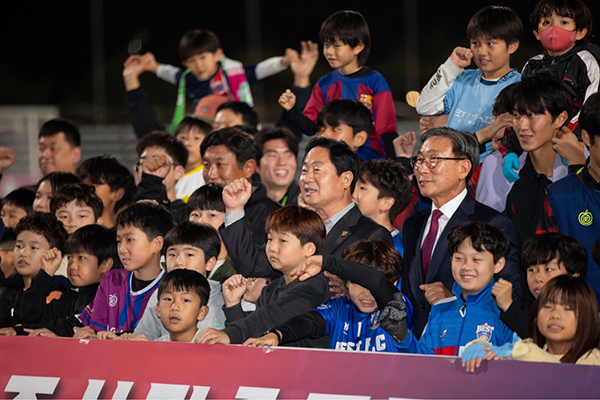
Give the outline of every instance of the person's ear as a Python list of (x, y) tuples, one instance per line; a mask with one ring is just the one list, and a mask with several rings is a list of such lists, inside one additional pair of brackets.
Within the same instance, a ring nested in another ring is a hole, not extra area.
[(209, 307), (206, 305), (204, 305), (200, 308), (197, 320), (200, 321), (204, 320), (207, 315), (209, 311)]
[(580, 277), (580, 273), (578, 272), (574, 273), (571, 275), (574, 277)]
[(520, 43), (521, 42), (517, 41), (512, 43), (507, 46), (509, 54), (511, 55), (515, 53), (519, 47)]
[(181, 61), (181, 62), (185, 69), (186, 68), (187, 70), (188, 66), (188, 63), (184, 60)]
[(104, 226), (104, 219), (101, 215), (96, 221), (96, 224), (99, 225)]
[(472, 165), (470, 160), (466, 159), (464, 160), (460, 160), (459, 163), (459, 176), (460, 180), (465, 180), (471, 170)]
[(316, 247), (314, 243), (310, 242), (308, 242), (303, 246), (304, 248), (304, 255), (305, 257), (309, 257), (315, 254), (316, 252)]
[(496, 263), (494, 267), (494, 274), (496, 274), (500, 273), (503, 269), (505, 265), (505, 257), (501, 257)]
[(587, 28), (582, 28), (584, 29), (577, 30), (575, 36), (575, 40), (578, 41), (582, 39), (586, 36), (588, 32)]
[(365, 47), (364, 43), (361, 41), (352, 49), (355, 56), (359, 54)]
[(392, 197), (385, 197), (380, 199), (379, 200), (379, 205), (380, 211), (386, 212), (390, 212), (389, 211), (393, 205), (394, 205), (395, 201)]
[(353, 136), (353, 141), (352, 146), (355, 151), (365, 144), (366, 140), (367, 142), (368, 137), (367, 133), (364, 131), (360, 131)]
[(115, 203), (121, 200), (123, 197), (125, 193), (125, 190), (122, 188), (120, 188), (115, 191), (111, 191), (112, 198)]
[(253, 159), (248, 159), (244, 164), (242, 169), (243, 171), (244, 176), (248, 179), (250, 179), (257, 169), (257, 164), (255, 160)]
[(587, 149), (591, 148), (591, 145), (590, 136), (588, 132), (586, 130), (582, 129), (581, 131), (581, 135), (583, 143), (589, 148)]
[(76, 165), (81, 159), (81, 147), (77, 146), (78, 147), (73, 147), (71, 153), (72, 161), (73, 165)]
[(113, 259), (111, 258), (106, 258), (98, 267), (103, 275), (104, 274), (112, 269), (113, 265)]
[(185, 167), (179, 165), (175, 167), (175, 177), (174, 177), (176, 181), (182, 179), (185, 174)]
[(539, 40), (539, 35), (538, 31), (534, 30), (533, 29), (533, 33), (536, 39), (539, 41), (540, 39)]
[(220, 48), (215, 51), (214, 55), (220, 59), (223, 57), (223, 52), (222, 48)]
[(160, 299), (159, 299), (156, 305), (156, 313), (158, 318), (160, 319), (161, 315), (160, 314), (160, 306), (159, 308)]
[(207, 272), (211, 271), (214, 267), (216, 263), (216, 257), (212, 257), (207, 261), (206, 261), (205, 265), (205, 269)]
[(350, 171), (345, 171), (340, 174), (340, 178), (343, 185), (344, 189), (348, 189), (351, 187), (354, 176), (352, 172)]
[(566, 110), (564, 110), (556, 117), (553, 124), (555, 128), (556, 129), (560, 129), (568, 119), (568, 114)]
[(162, 236), (156, 236), (152, 241), (152, 254), (161, 253), (164, 242), (164, 237)]

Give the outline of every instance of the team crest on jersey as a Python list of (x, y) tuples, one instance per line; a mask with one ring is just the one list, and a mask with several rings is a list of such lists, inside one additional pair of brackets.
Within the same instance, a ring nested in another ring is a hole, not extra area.
[(360, 94), (359, 97), (358, 101), (362, 104), (368, 109), (371, 110), (372, 106), (372, 96), (367, 94)]
[(370, 329), (373, 330), (377, 329), (379, 327), (380, 323), (380, 316), (381, 312), (382, 311), (378, 310), (377, 311), (371, 314), (371, 319), (370, 317), (371, 324)]
[(483, 340), (489, 342), (491, 342), (492, 332), (493, 334), (494, 327), (490, 326), (487, 323), (483, 325), (479, 325), (478, 324), (476, 333), (477, 339)]
[(110, 294), (109, 297), (109, 306), (111, 307), (115, 307), (117, 303), (118, 299), (116, 294)]

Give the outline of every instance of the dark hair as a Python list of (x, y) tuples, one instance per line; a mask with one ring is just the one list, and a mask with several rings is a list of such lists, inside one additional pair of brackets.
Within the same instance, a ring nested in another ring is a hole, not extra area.
[(367, 265), (374, 268), (380, 272), (391, 282), (395, 282), (399, 278), (403, 268), (403, 260), (399, 253), (387, 241), (376, 239), (378, 240), (360, 240), (352, 244), (342, 251), (341, 257), (347, 260)]
[(362, 43), (365, 47), (358, 55), (358, 64), (362, 66), (365, 64), (369, 56), (371, 44), (370, 32), (366, 21), (362, 14), (356, 11), (346, 10), (342, 10), (333, 14), (325, 20), (321, 26), (319, 34), (320, 40), (323, 44), (328, 43), (334, 43), (337, 39), (353, 48)]
[(563, 111), (570, 112), (572, 107), (572, 99), (560, 81), (545, 73), (538, 73), (522, 78), (522, 80), (511, 85), (514, 87), (511, 93), (513, 98), (514, 110), (523, 116), (529, 112), (540, 114), (544, 114), (547, 110), (551, 115), (553, 120), (557, 118)]
[(244, 124), (252, 128), (257, 128), (258, 124), (258, 114), (251, 106), (244, 102), (238, 101), (227, 101), (219, 106), (216, 111), (217, 113), (222, 110), (227, 109), (231, 110), (234, 114), (242, 116), (242, 120)]
[(537, 325), (538, 316), (540, 309), (549, 303), (565, 305), (570, 307), (575, 313), (577, 320), (576, 332), (570, 350), (560, 359), (561, 363), (574, 363), (585, 354), (598, 347), (600, 340), (600, 322), (598, 316), (599, 311), (596, 297), (591, 287), (582, 278), (565, 275), (561, 275), (553, 278), (542, 288), (540, 294), (534, 303), (529, 314), (528, 330), (534, 343), (540, 347), (544, 347), (546, 339), (540, 332)]
[(317, 126), (324, 126), (325, 122), (332, 127), (337, 127), (343, 123), (351, 127), (354, 135), (363, 131), (369, 135), (372, 129), (373, 123), (371, 112), (362, 104), (355, 100), (339, 99), (328, 101), (322, 108), (317, 117)]
[(20, 188), (13, 191), (6, 195), (2, 201), (2, 205), (9, 204), (22, 209), (29, 215), (33, 212), (33, 202), (35, 198), (35, 193), (28, 189), (24, 188)]
[(276, 128), (267, 128), (257, 132), (254, 136), (254, 140), (256, 145), (257, 155), (257, 159), (259, 160), (263, 157), (265, 144), (270, 141), (280, 139), (285, 142), (289, 150), (296, 157), (298, 156), (299, 144), (297, 137), (287, 128), (278, 127)]
[(52, 172), (41, 178), (38, 182), (36, 188), (36, 192), (39, 187), (41, 183), (45, 181), (49, 181), (52, 188), (52, 195), (55, 196), (60, 190), (64, 186), (68, 184), (77, 184), (82, 182), (79, 177), (69, 172), (55, 171), (57, 172)]
[(154, 131), (140, 139), (137, 143), (136, 151), (139, 158), (145, 150), (150, 147), (159, 147), (165, 149), (166, 153), (172, 158), (174, 164), (186, 167), (188, 156), (188, 151), (182, 143), (166, 132), (160, 131)]
[(6, 227), (0, 239), (0, 250), (7, 251), (11, 251), (14, 249), (14, 245), (16, 241), (16, 235), (15, 230), (14, 228)]
[(494, 263), (507, 256), (510, 246), (509, 240), (504, 232), (500, 229), (488, 223), (476, 221), (456, 225), (452, 228), (448, 236), (448, 249), (451, 254), (456, 253), (461, 245), (465, 240), (469, 240), (472, 248), (479, 252), (488, 252), (492, 254)]
[(180, 59), (184, 61), (193, 56), (201, 54), (206, 52), (215, 53), (221, 46), (219, 39), (214, 33), (208, 30), (198, 29), (186, 33), (180, 40), (178, 47), (178, 54)]
[(207, 136), (212, 130), (212, 126), (207, 122), (199, 118), (192, 116), (186, 116), (176, 127), (175, 131), (173, 136), (176, 138), (180, 134), (184, 132), (188, 132), (194, 128), (198, 129), (202, 133)]
[(159, 285), (157, 294), (159, 302), (162, 294), (166, 291), (170, 289), (174, 291), (186, 291), (190, 293), (194, 293), (198, 295), (200, 299), (200, 305), (203, 306), (207, 305), (211, 290), (207, 279), (203, 275), (196, 271), (187, 269), (174, 269), (166, 274), (162, 279)]
[(200, 146), (201, 156), (204, 157), (206, 151), (209, 147), (223, 145), (231, 152), (234, 154), (240, 170), (248, 160), (257, 160), (256, 155), (256, 147), (252, 138), (236, 128), (230, 127), (216, 130), (207, 135)]
[(600, 93), (594, 93), (586, 100), (580, 110), (579, 119), (579, 124), (582, 130), (584, 130), (588, 133), (592, 146), (595, 142), (595, 137), (600, 135)]
[(50, 207), (51, 213), (55, 214), (59, 208), (65, 206), (72, 201), (76, 201), (78, 206), (88, 206), (93, 209), (95, 220), (97, 220), (102, 216), (103, 208), (102, 200), (96, 195), (95, 189), (93, 186), (80, 183), (81, 184), (72, 184), (66, 185), (60, 189), (56, 195), (50, 201)]
[(498, 116), (505, 113), (512, 113), (514, 109), (514, 99), (513, 92), (515, 89), (515, 85), (510, 85), (503, 88), (498, 95), (494, 101), (493, 106), (492, 112), (493, 116)]
[(213, 210), (225, 213), (226, 209), (222, 197), (223, 189), (223, 185), (216, 183), (210, 183), (202, 186), (195, 190), (190, 196), (187, 203), (187, 208), (188, 214), (195, 210)]
[(500, 39), (505, 41), (507, 46), (514, 43), (520, 42), (523, 34), (523, 25), (521, 20), (515, 11), (511, 7), (489, 5), (476, 12), (470, 20), (467, 27), (467, 37), (471, 40), (478, 38), (493, 39)]
[(306, 243), (314, 243), (317, 253), (322, 246), (325, 240), (326, 232), (323, 222), (316, 212), (299, 206), (286, 206), (277, 210), (268, 216), (265, 223), (265, 232), (288, 232), (296, 236), (303, 247)]
[(89, 180), (90, 184), (97, 185), (108, 184), (112, 193), (123, 188), (123, 195), (121, 199), (115, 203), (114, 211), (117, 211), (133, 202), (137, 193), (137, 188), (134, 177), (130, 169), (123, 165), (114, 157), (107, 154), (87, 159), (77, 169), (77, 175), (83, 180)]
[(159, 236), (164, 237), (167, 233), (174, 225), (175, 221), (172, 215), (164, 206), (153, 203), (149, 201), (141, 201), (131, 205), (117, 214), (115, 226), (117, 231), (121, 228), (134, 227), (146, 234), (149, 241)]
[(422, 143), (432, 137), (443, 137), (451, 141), (452, 145), (452, 151), (455, 157), (465, 157), (471, 162), (471, 167), (465, 181), (468, 182), (474, 170), (479, 165), (479, 143), (473, 134), (456, 130), (448, 127), (436, 127), (429, 130), (422, 135)]
[(594, 243), (592, 247), (592, 257), (596, 263), (596, 264), (600, 265), (600, 236)]
[(350, 187), (350, 191), (353, 192), (358, 178), (358, 168), (360, 161), (358, 156), (346, 143), (323, 137), (312, 138), (306, 148), (304, 158), (314, 147), (321, 147), (327, 149), (329, 152), (329, 157), (336, 170), (338, 176), (345, 172), (350, 171), (353, 175), (352, 183)]
[(176, 245), (189, 245), (202, 250), (205, 256), (205, 263), (213, 257), (217, 258), (221, 248), (221, 243), (220, 238), (217, 232), (212, 226), (205, 224), (201, 224), (190, 221), (185, 221), (176, 225), (166, 234), (163, 247), (163, 251), (165, 254), (169, 247)]
[(398, 163), (394, 161), (385, 159), (379, 159), (377, 160), (369, 160), (361, 163), (359, 169), (359, 181), (369, 183), (379, 190), (378, 199), (389, 197), (393, 199), (394, 203), (389, 211), (389, 218), (392, 224), (398, 214), (403, 211), (410, 202), (412, 198), (412, 185), (403, 167)]
[(81, 137), (79, 131), (76, 126), (72, 123), (64, 119), (52, 119), (43, 124), (38, 135), (38, 139), (44, 137), (48, 137), (56, 135), (62, 132), (64, 135), (65, 141), (68, 142), (71, 147), (81, 147)]
[(571, 275), (578, 273), (581, 278), (585, 278), (587, 274), (588, 264), (588, 257), (586, 248), (574, 238), (564, 233), (552, 232), (548, 232), (531, 236), (524, 242), (522, 250), (522, 262), (525, 269), (534, 265), (547, 264), (556, 258), (557, 263), (563, 263), (568, 274)]
[(56, 248), (63, 251), (65, 242), (68, 236), (68, 234), (63, 225), (52, 213), (35, 212), (20, 220), (15, 228), (15, 232), (16, 236), (25, 231), (29, 231), (44, 236), (50, 248)]
[(537, 32), (539, 28), (539, 23), (544, 17), (551, 16), (552, 12), (555, 12), (557, 16), (571, 18), (575, 21), (576, 30), (588, 29), (588, 36), (591, 32), (593, 25), (593, 17), (587, 5), (582, 0), (539, 0), (536, 4), (529, 18), (532, 29)]
[(113, 265), (112, 269), (120, 268), (120, 260), (117, 253), (116, 238), (115, 231), (99, 225), (94, 224), (84, 226), (78, 229), (70, 235), (65, 244), (65, 254), (74, 254), (79, 252), (83, 252), (95, 256), (98, 260), (98, 265), (108, 259), (113, 259)]

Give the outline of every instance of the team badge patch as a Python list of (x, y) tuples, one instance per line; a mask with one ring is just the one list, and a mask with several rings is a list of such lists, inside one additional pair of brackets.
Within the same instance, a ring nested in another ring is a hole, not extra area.
[(584, 211), (586, 212), (581, 212), (578, 216), (578, 220), (580, 224), (584, 226), (588, 226), (592, 224), (593, 222), (593, 217), (592, 213), (589, 212), (589, 210)]
[(360, 94), (359, 97), (358, 101), (362, 104), (368, 109), (371, 110), (372, 106), (372, 96), (367, 94)]
[(373, 330), (377, 329), (380, 325), (379, 323), (381, 312), (382, 311), (378, 310), (376, 312), (371, 315), (371, 325), (370, 329)]
[(491, 342), (492, 332), (493, 334), (494, 327), (490, 326), (487, 323), (483, 325), (479, 325), (478, 324), (476, 333), (477, 339), (483, 340), (489, 342)]
[(110, 294), (109, 297), (109, 306), (111, 307), (115, 307), (117, 303), (118, 299), (117, 295), (115, 294)]

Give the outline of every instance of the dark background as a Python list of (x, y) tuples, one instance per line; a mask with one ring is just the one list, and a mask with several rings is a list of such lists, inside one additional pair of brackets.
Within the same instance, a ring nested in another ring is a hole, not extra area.
[[(407, 78), (405, 54), (406, 40), (405, 2), (363, 1), (262, 1), (258, 0), (208, 1), (170, 1), (156, 2), (89, 0), (88, 1), (4, 2), (0, 19), (0, 105), (35, 104), (57, 104), (63, 115), (81, 123), (100, 122), (93, 114), (94, 92), (92, 60), (92, 7), (99, 3), (102, 16), (104, 69), (100, 86), (105, 88), (106, 111), (103, 122), (113, 123), (127, 121), (123, 102), (124, 90), (121, 77), (122, 63), (128, 57), (127, 46), (134, 38), (143, 41), (142, 52), (152, 51), (159, 62), (179, 65), (176, 49), (180, 37), (187, 31), (198, 28), (212, 29), (220, 38), (226, 54), (231, 58), (245, 62), (256, 62), (269, 56), (282, 55), (286, 47), (299, 48), (299, 41), (309, 39), (318, 42), (319, 25), (332, 13), (341, 9), (352, 9), (362, 12), (370, 26), (373, 43), (368, 65), (384, 75), (393, 91), (394, 99), (404, 101), (407, 90), (419, 90), (456, 45), (468, 46), (465, 30), (469, 19), (478, 9), (490, 3), (483, 1), (450, 1), (414, 0), (418, 10), (417, 29), (411, 29), (414, 35), (410, 42), (417, 45), (418, 57), (413, 65), (415, 71)], [(528, 17), (535, 3), (531, 1), (504, 1), (493, 4), (512, 6), (522, 19), (525, 28), (523, 41), (512, 62), (512, 66), (520, 70), (527, 59), (543, 50), (531, 32)], [(165, 115), (171, 112), (176, 96), (176, 88), (149, 74), (142, 76), (142, 84), (161, 113)], [(282, 90), (292, 83), (291, 73), (287, 71), (266, 81), (257, 94), (259, 106), (274, 104)], [(253, 47), (247, 28), (247, 14), (260, 27)], [(313, 75), (312, 81), (331, 70), (322, 56)], [(599, 24), (600, 2), (587, 0), (597, 25)]]

